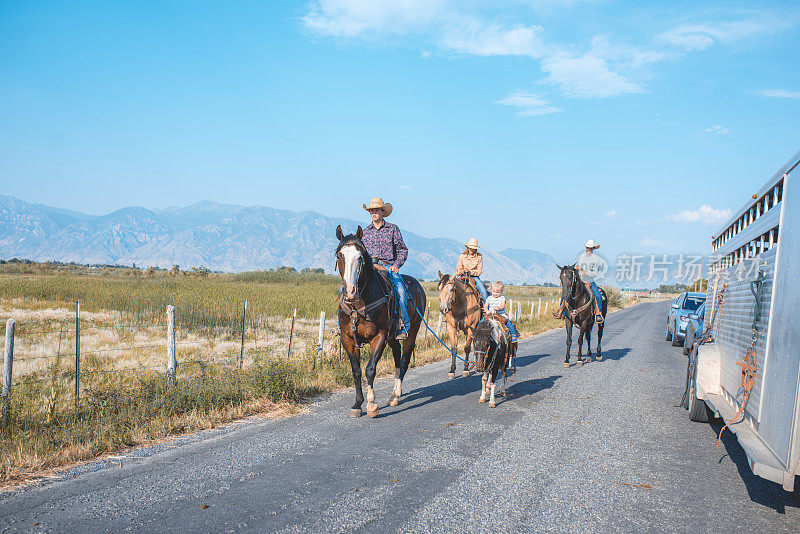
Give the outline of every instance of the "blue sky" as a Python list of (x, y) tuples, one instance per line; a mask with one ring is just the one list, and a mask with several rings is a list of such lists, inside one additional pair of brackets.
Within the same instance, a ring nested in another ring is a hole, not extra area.
[(609, 258), (621, 251), (649, 253), (707, 252), (710, 233), (800, 147), (799, 7), (787, 2), (630, 2), (578, 0), (388, 0), (45, 2), (2, 0), (0, 10), (0, 193), (97, 214), (134, 204), (152, 208), (190, 204), (203, 199), (319, 212), (367, 221), (360, 204), (377, 194), (395, 205), (394, 223), (425, 236), (476, 237), (489, 248), (534, 248), (567, 260), (587, 237), (595, 238)]

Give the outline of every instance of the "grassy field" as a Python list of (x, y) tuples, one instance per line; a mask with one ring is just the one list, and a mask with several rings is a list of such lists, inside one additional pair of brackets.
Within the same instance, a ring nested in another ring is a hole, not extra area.
[[(0, 319), (16, 319), (14, 377), (8, 406), (11, 416), (0, 440), (0, 484), (18, 483), (46, 471), (131, 446), (153, 442), (177, 434), (208, 428), (247, 415), (285, 413), (297, 410), (308, 397), (352, 384), (350, 364), (340, 352), (335, 315), (339, 277), (269, 271), (232, 275), (161, 272), (149, 273), (124, 269), (50, 268), (0, 269)], [(522, 315), (517, 327), (524, 337), (562, 325), (550, 316), (559, 291), (555, 288), (508, 286), (506, 296), (521, 304)], [(165, 379), (166, 361), (165, 309), (168, 303), (176, 307), (178, 370), (174, 387)], [(421, 335), (413, 365), (424, 365), (450, 356), (428, 333)], [(75, 395), (75, 320), (74, 301), (81, 301), (79, 399)], [(436, 328), (439, 304), (434, 283), (423, 283), (429, 298), (428, 318), (432, 328)], [(326, 311), (326, 340), (322, 352), (316, 350), (320, 311)], [(392, 357), (383, 357), (378, 372), (384, 377), (393, 372)], [(242, 352), (242, 311), (245, 298), (249, 304)], [(542, 298), (542, 315), (530, 317), (532, 302), (537, 309)], [(293, 331), (291, 315), (296, 307), (297, 315)], [(287, 345), (292, 330), (292, 349)]]

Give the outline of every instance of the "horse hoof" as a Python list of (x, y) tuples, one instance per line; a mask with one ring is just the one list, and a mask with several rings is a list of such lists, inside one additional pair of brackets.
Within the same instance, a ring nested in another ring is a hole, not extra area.
[(462, 372), (462, 377), (468, 377), (470, 374), (470, 372), (466, 370)]
[(355, 418), (363, 416), (362, 415), (362, 411), (363, 410), (354, 408), (350, 410), (350, 414), (348, 415), (352, 418)]
[(399, 404), (399, 397), (393, 395), (389, 403), (390, 406), (398, 406)]
[(376, 417), (377, 416), (379, 412), (379, 408), (377, 404), (367, 405), (367, 414), (372, 418)]
[(505, 392), (500, 392), (496, 395), (499, 397), (504, 397), (506, 396)]
[(575, 363), (579, 366), (582, 366), (584, 362), (583, 360), (579, 360)]
[(497, 407), (496, 406), (496, 403), (492, 401), (491, 400), (488, 404), (488, 407), (493, 408)]
[(600, 355), (599, 354), (596, 358), (597, 361), (602, 361), (603, 359), (604, 358)]
[(485, 398), (480, 398), (479, 401), (479, 403), (484, 403), (486, 402)]
[(570, 363), (568, 362), (564, 362), (563, 366), (567, 368), (570, 367)]

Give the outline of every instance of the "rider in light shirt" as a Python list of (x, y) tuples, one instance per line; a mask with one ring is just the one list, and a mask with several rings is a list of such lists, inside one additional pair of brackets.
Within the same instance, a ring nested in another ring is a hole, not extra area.
[(595, 323), (603, 323), (603, 318), (600, 309), (600, 304), (602, 300), (601, 294), (597, 285), (596, 280), (602, 273), (605, 263), (600, 257), (594, 254), (594, 250), (601, 246), (590, 239), (584, 243), (585, 251), (578, 256), (576, 264), (579, 268), (581, 278), (587, 288), (594, 294), (596, 307), (595, 318)]
[(487, 298), (484, 306), (484, 310), (487, 314), (492, 313), (502, 316), (507, 319), (506, 325), (510, 332), (512, 337), (512, 342), (517, 342), (517, 332), (515, 326), (508, 316), (505, 310), (506, 299), (502, 294), (504, 287), (503, 283), (499, 281), (493, 281), (490, 287), (491, 296)]

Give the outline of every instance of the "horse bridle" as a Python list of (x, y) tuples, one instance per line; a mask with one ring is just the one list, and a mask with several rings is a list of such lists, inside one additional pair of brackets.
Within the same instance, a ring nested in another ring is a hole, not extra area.
[[(361, 298), (361, 294), (366, 287), (369, 279), (365, 278), (361, 287), (359, 287), (359, 280), (363, 272), (364, 258), (363, 254), (360, 254), (358, 260), (358, 265), (355, 276), (356, 284), (356, 296), (352, 299), (348, 299), (342, 295), (341, 300), (346, 303), (352, 305), (356, 304)], [(336, 253), (337, 260), (336, 265), (343, 279), (344, 274), (339, 267), (339, 261), (341, 252), (340, 248)], [(351, 243), (362, 252), (363, 252), (357, 244)]]
[(575, 296), (575, 289), (577, 285), (578, 274), (577, 270), (574, 266), (569, 268), (572, 274), (572, 282), (570, 285), (570, 290), (569, 297), (564, 302), (564, 306), (569, 314), (572, 321), (574, 322), (578, 315), (589, 307), (592, 301), (591, 297), (585, 305), (573, 310), (570, 305), (570, 301), (574, 301), (577, 302), (577, 296)]
[[(454, 304), (453, 300), (455, 297), (455, 286), (457, 275), (453, 275), (442, 287), (443, 288), (448, 285), (453, 285), (453, 290), (450, 295), (446, 304), (446, 307), (442, 310), (442, 314), (445, 315), (452, 310)], [(480, 304), (480, 297), (474, 292), (476, 291), (471, 291), (478, 301)], [(467, 284), (464, 285), (471, 290)]]

